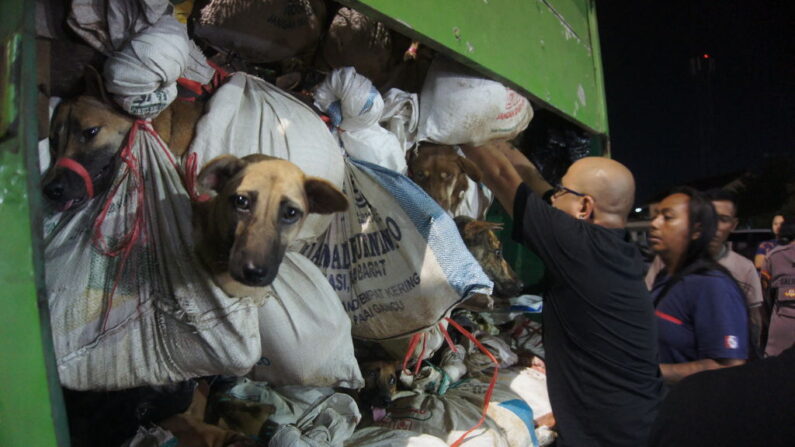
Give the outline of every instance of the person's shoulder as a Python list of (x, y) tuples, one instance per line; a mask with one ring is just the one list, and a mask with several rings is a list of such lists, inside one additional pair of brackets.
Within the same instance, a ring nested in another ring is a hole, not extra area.
[(770, 239), (772, 240), (768, 240), (760, 242), (758, 246), (758, 251), (768, 251), (777, 246), (777, 241), (774, 239)]
[(731, 271), (737, 271), (756, 270), (753, 262), (747, 258), (730, 249), (725, 259), (725, 263), (721, 262), (725, 267)]
[(773, 258), (784, 255), (791, 252), (795, 253), (795, 245), (791, 244), (785, 245), (779, 245), (773, 248), (768, 254), (768, 258)]

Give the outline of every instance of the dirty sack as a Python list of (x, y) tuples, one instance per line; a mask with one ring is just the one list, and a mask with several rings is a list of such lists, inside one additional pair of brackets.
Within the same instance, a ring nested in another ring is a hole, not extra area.
[(210, 0), (200, 11), (195, 20), (194, 35), (221, 51), (234, 53), (251, 63), (265, 63), (281, 61), (315, 49), (325, 31), (326, 17), (326, 3), (322, 0)]
[(321, 269), (337, 293), (352, 322), (352, 335), (357, 338), (375, 340), (402, 337), (428, 328), (440, 321), (454, 306), (474, 293), (491, 294), (492, 283), (466, 248), (453, 221), (436, 202), (408, 178), (393, 171), (365, 162), (346, 160), (347, 175), (342, 189), (352, 202), (348, 211), (336, 214), (324, 238), (318, 242), (305, 245), (300, 251)]
[(403, 91), (396, 88), (391, 88), (383, 95), (384, 107), (379, 123), (386, 129), (396, 136), (405, 154), (409, 150), (415, 145), (418, 125), (419, 113), (419, 102), (417, 94)]
[(344, 443), (344, 447), (446, 447), (448, 444), (441, 439), (431, 435), (415, 433), (410, 431), (390, 429), (383, 427), (364, 427), (366, 428), (357, 429), (351, 437)]
[[(190, 176), (195, 177), (203, 164), (220, 155), (230, 154), (240, 157), (251, 154), (259, 153), (291, 161), (308, 175), (323, 178), (341, 189), (345, 173), (342, 152), (325, 124), (313, 110), (288, 93), (257, 77), (239, 72), (233, 74), (213, 95), (206, 105), (206, 112), (197, 123), (195, 136), (189, 148), (188, 160), (193, 160), (187, 168)], [(331, 221), (333, 215), (309, 214), (306, 219), (294, 245), (299, 247), (307, 240), (312, 240), (322, 235)]]
[(152, 384), (166, 384), (199, 376), (219, 374), (244, 375), (260, 357), (260, 332), (257, 309), (263, 302), (252, 298), (231, 299), (212, 282), (193, 253), (190, 199), (182, 184), (175, 162), (162, 141), (145, 121), (136, 121), (130, 133), (127, 144), (120, 153), (122, 161), (108, 192), (88, 202), (84, 207), (48, 216), (44, 222), (44, 255), (46, 288), (57, 368), (62, 385), (77, 390), (112, 390)]
[(318, 52), (318, 56), (331, 70), (350, 66), (379, 86), (389, 78), (390, 63), (393, 43), (389, 29), (381, 22), (375, 20), (351, 8), (341, 6), (332, 20), (325, 38)]
[[(387, 411), (387, 416), (375, 425), (427, 434), (440, 438), (449, 444), (454, 442), (478, 423), (482, 414), (484, 399), (490, 384), (473, 379), (464, 379), (451, 387), (444, 395), (426, 394), (419, 394), (394, 400)], [(507, 386), (498, 383), (494, 389), (484, 422), (467, 436), (464, 445), (469, 446), (496, 447), (516, 447), (537, 446), (538, 442), (535, 438), (533, 409)]]
[(341, 387), (357, 389), (364, 385), (357, 361), (354, 355), (350, 321), (337, 295), (319, 269), (306, 258), (298, 253), (287, 251), (279, 268), (279, 272), (271, 286), (273, 294), (259, 310), (259, 324), (263, 355), (247, 376), (255, 381), (266, 381), (275, 386), (292, 385)]
[(481, 145), (493, 139), (510, 139), (516, 136), (526, 128), (533, 116), (533, 110), (528, 100), (518, 93), (498, 82), (484, 78), (468, 68), (442, 56), (437, 56), (432, 63), (426, 77), (420, 96), (420, 123), (418, 133), (418, 140), (450, 145), (465, 144)]
[(269, 445), (273, 447), (311, 447), (320, 446), (324, 447), (339, 446), (350, 437), (361, 418), (357, 405), (351, 396), (341, 393), (336, 393), (332, 388), (322, 387), (295, 386), (274, 387), (267, 383), (240, 378), (226, 391), (213, 397), (210, 402), (208, 413), (230, 428), (250, 436), (257, 436), (264, 430), (272, 433)]
[(365, 161), (405, 174), (407, 170), (405, 151), (395, 135), (378, 124), (384, 109), (384, 101), (380, 94), (369, 79), (357, 73), (353, 66), (333, 70), (314, 91), (315, 104), (328, 115), (342, 146), (351, 157)]

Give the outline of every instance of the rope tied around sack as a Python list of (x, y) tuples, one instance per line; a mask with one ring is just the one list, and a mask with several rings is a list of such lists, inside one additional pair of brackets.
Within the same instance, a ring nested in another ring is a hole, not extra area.
[[(125, 145), (120, 149), (119, 156), (122, 162), (127, 168), (123, 178), (118, 181), (108, 195), (98, 216), (94, 222), (92, 242), (97, 249), (104, 255), (110, 257), (119, 257), (119, 262), (114, 278), (107, 305), (103, 311), (102, 324), (100, 336), (106, 331), (108, 322), (113, 305), (113, 297), (120, 282), (122, 274), (133, 248), (141, 241), (145, 231), (145, 185), (139, 157), (135, 153), (133, 148), (140, 130), (153, 136), (165, 153), (172, 165), (177, 166), (170, 152), (147, 120), (137, 119), (133, 124), (128, 134)], [(103, 224), (120, 189), (129, 178), (134, 182), (133, 187), (136, 194), (133, 213), (132, 228), (118, 240), (115, 246), (111, 246), (109, 238), (103, 231)]]

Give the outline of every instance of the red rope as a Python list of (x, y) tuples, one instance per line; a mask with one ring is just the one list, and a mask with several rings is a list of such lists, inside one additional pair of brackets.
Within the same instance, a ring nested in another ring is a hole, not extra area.
[(456, 447), (462, 444), (467, 436), (476, 429), (482, 425), (485, 420), (488, 408), (496, 383), (497, 378), (498, 376), (499, 364), (494, 356), (470, 333), (453, 320), (450, 318), (446, 318), (449, 324), (450, 324), (476, 345), (480, 351), (487, 355), (494, 364), (494, 372), (484, 397), (484, 404), (481, 417), (475, 426), (466, 431), (462, 436), (451, 445), (451, 447)]
[(420, 336), (423, 334), (419, 333), (412, 335), (410, 341), (409, 346), (405, 355), (404, 358), (401, 370), (401, 372), (406, 371), (409, 360), (415, 348), (419, 341)]
[(422, 341), (423, 343), (421, 351), (416, 363), (414, 373), (415, 377), (419, 373), (421, 366), (423, 359), (424, 361), (426, 351), (428, 334), (423, 332), (422, 335)]
[(94, 187), (92, 179), (86, 169), (78, 162), (70, 158), (63, 157), (58, 159), (55, 164), (56, 166), (60, 166), (72, 171), (79, 176), (83, 180), (87, 194), (89, 200), (94, 197)]
[(449, 334), (444, 326), (441, 322), (440, 323), (439, 321), (438, 326), (445, 340), (452, 351), (452, 352), (457, 353), (458, 351)]
[(93, 243), (105, 256), (114, 257), (120, 256), (119, 262), (102, 321), (102, 334), (106, 331), (109, 318), (113, 305), (113, 297), (118, 286), (123, 272), (132, 250), (144, 233), (145, 213), (145, 187), (140, 165), (140, 161), (133, 152), (133, 148), (139, 129), (152, 135), (166, 154), (172, 164), (176, 169), (176, 164), (170, 152), (148, 122), (140, 119), (134, 122), (127, 137), (127, 141), (120, 151), (120, 157), (122, 161), (128, 168), (124, 177), (132, 175), (136, 192), (135, 208), (132, 228), (121, 240), (116, 247), (110, 247), (103, 232), (102, 226), (112, 205), (113, 201), (125, 179), (117, 182), (105, 202), (93, 226)]

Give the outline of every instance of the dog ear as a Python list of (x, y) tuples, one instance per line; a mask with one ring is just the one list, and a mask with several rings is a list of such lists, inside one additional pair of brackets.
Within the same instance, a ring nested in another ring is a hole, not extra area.
[(480, 183), (482, 176), (482, 172), (476, 164), (464, 157), (458, 157), (458, 163), (463, 172), (468, 176), (474, 181)]
[(307, 177), (304, 184), (304, 188), (309, 201), (309, 208), (308, 212), (312, 213), (327, 214), (347, 210), (349, 204), (346, 196), (331, 183), (323, 179), (315, 177)]
[(216, 192), (220, 192), (229, 180), (244, 168), (248, 163), (232, 155), (222, 155), (213, 159), (205, 165), (198, 176), (197, 181), (198, 186), (205, 190), (212, 190)]
[(97, 98), (108, 104), (112, 104), (107, 95), (104, 85), (104, 81), (101, 74), (96, 68), (89, 64), (84, 67), (83, 75), (85, 87), (85, 95)]

